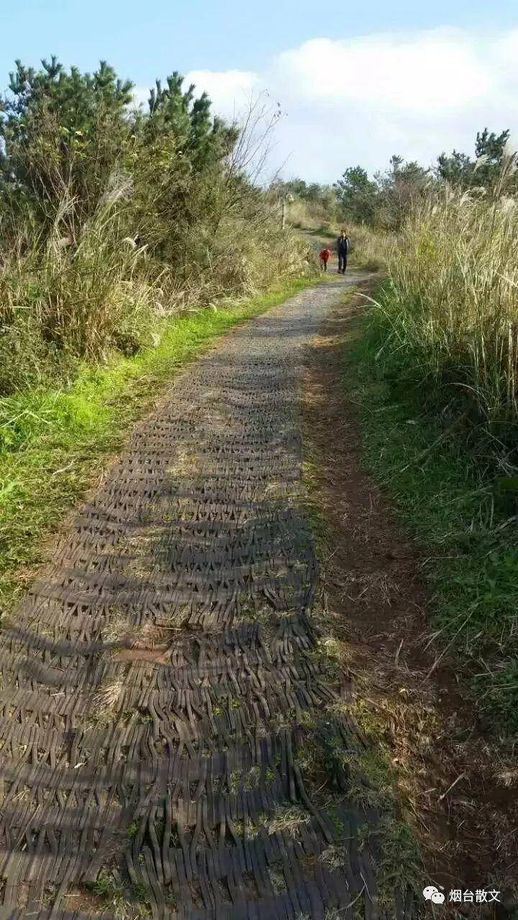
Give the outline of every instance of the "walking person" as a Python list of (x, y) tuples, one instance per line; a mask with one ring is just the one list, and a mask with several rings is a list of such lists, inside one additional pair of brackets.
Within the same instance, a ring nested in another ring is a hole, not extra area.
[(327, 271), (327, 267), (329, 259), (331, 255), (331, 249), (325, 248), (320, 251), (319, 257), (320, 259), (320, 266), (323, 271)]
[(349, 239), (344, 229), (342, 231), (337, 241), (338, 268), (338, 272), (345, 274), (347, 266), (347, 259), (349, 248)]

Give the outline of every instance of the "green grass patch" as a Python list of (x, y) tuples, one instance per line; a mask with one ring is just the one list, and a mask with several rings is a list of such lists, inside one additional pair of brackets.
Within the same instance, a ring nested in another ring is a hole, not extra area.
[(183, 365), (200, 354), (215, 338), (234, 326), (282, 302), (315, 281), (303, 279), (292, 281), (254, 299), (174, 317), (164, 322), (159, 344), (128, 359), (115, 354), (104, 366), (84, 365), (69, 388), (44, 389), (0, 399), (0, 608), (3, 614), (9, 611), (31, 576), (33, 568), (42, 560), (44, 539), (59, 525), (64, 515), (81, 497), (106, 458), (120, 449), (132, 424), (152, 406), (157, 397)]
[(346, 353), (345, 384), (361, 423), (366, 465), (395, 502), (404, 521), (424, 549), (424, 569), (432, 589), (432, 626), (439, 655), (446, 655), (463, 670), (466, 666), (480, 713), (499, 734), (514, 734), (518, 729), (518, 562), (515, 513), (500, 480), (487, 476), (455, 426), (446, 424), (427, 399), (426, 387), (399, 382), (392, 363), (381, 347), (382, 323), (373, 309), (358, 319), (353, 340)]

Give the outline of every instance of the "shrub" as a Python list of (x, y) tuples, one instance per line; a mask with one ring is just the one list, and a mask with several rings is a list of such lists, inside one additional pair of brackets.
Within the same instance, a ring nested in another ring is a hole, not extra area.
[[(130, 109), (132, 83), (121, 81), (105, 62), (93, 75), (65, 70), (54, 57), (37, 72), (18, 63), (2, 105), (0, 133), (0, 395), (43, 383), (50, 378), (68, 379), (79, 360), (101, 360), (114, 348), (130, 354), (159, 334), (163, 315), (232, 295), (251, 294), (269, 285), (276, 277), (305, 270), (304, 249), (289, 231), (282, 230), (275, 201), (252, 181), (247, 171), (249, 145), (237, 125), (228, 125), (212, 115), (208, 96), (196, 97), (177, 72), (151, 90), (147, 110)], [(259, 124), (253, 119), (254, 149)]]

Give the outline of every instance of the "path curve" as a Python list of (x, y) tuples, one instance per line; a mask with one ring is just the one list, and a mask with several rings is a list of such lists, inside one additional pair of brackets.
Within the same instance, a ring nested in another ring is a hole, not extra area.
[[(76, 918), (101, 917), (208, 918), (324, 918), (328, 908), (341, 908), (340, 918), (354, 917), (351, 902), (364, 902), (365, 917), (374, 917), (372, 870), (356, 844), (354, 810), (343, 803), (334, 817), (317, 807), (304, 783), (300, 763), (311, 734), (311, 713), (333, 703), (335, 691), (319, 657), (311, 612), (317, 581), (317, 568), (311, 531), (300, 501), (302, 458), (300, 392), (305, 350), (325, 315), (357, 277), (347, 276), (306, 291), (229, 334), (178, 377), (154, 413), (136, 428), (130, 443), (88, 505), (82, 508), (56, 549), (52, 563), (33, 586), (2, 635), (0, 876), (4, 917)], [(338, 866), (324, 857), (337, 844), (337, 825), (346, 845)], [(342, 742), (347, 745), (349, 727), (341, 726)]]

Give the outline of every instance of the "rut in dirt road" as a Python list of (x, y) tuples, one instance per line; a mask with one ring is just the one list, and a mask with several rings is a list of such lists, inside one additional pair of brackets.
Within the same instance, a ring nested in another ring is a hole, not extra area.
[[(332, 704), (337, 691), (316, 651), (318, 637), (310, 616), (318, 578), (312, 535), (300, 502), (301, 457), (300, 388), (304, 349), (345, 287), (341, 279), (301, 294), (262, 317), (236, 330), (180, 376), (154, 415), (136, 429), (129, 446), (57, 546), (54, 558), (2, 633), (1, 662), (3, 681), (1, 712), (2, 767), (1, 848), (2, 917), (80, 918), (152, 916), (156, 918), (324, 918), (330, 909), (341, 908), (340, 917), (377, 917), (373, 870), (367, 849), (358, 844), (356, 811), (343, 794), (331, 810), (314, 804), (301, 764), (312, 733), (307, 716)], [(337, 728), (340, 743), (347, 746), (355, 730), (344, 721)]]

